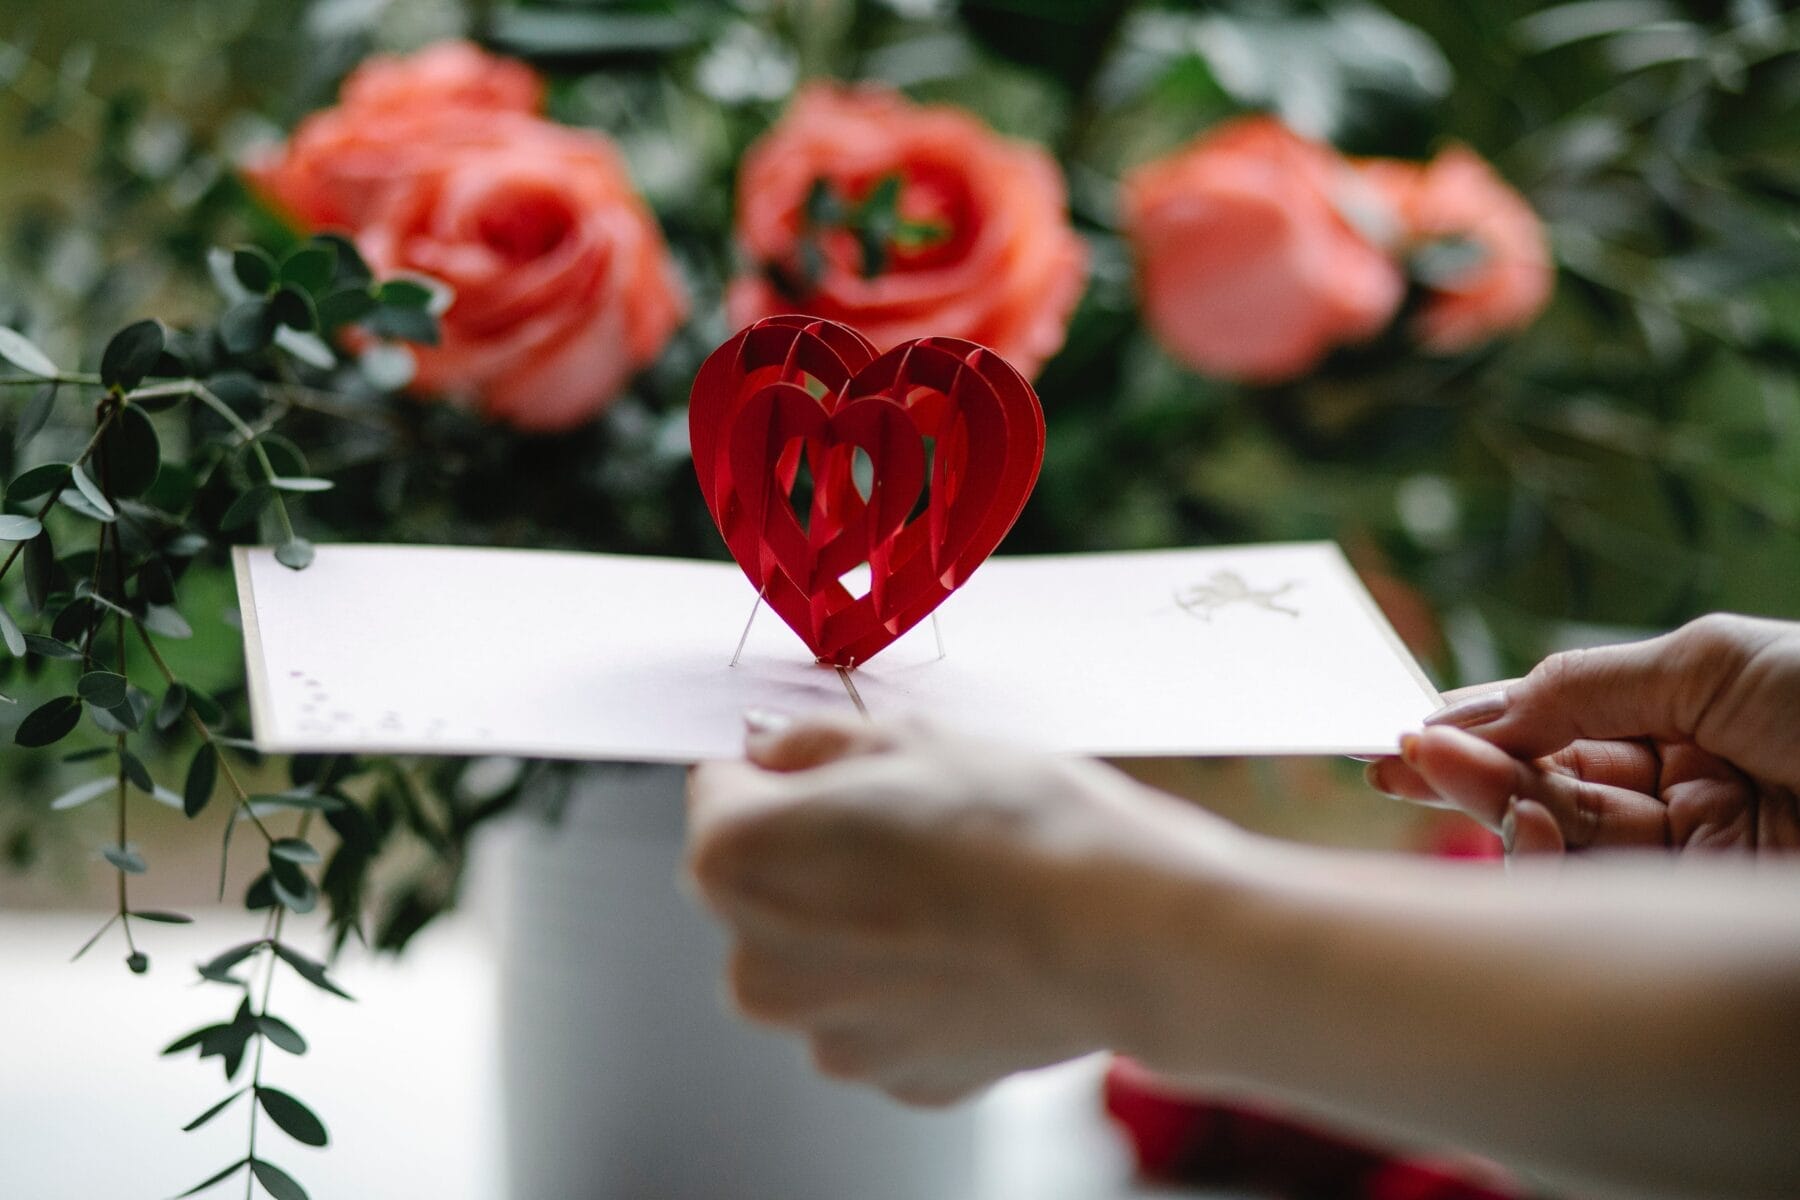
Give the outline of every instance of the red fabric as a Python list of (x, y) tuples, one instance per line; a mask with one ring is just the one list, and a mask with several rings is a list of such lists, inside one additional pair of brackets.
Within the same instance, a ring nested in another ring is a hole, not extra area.
[(1119, 1059), (1108, 1073), (1104, 1089), (1105, 1111), (1126, 1131), (1141, 1175), (1156, 1181), (1192, 1185), (1250, 1187), (1298, 1200), (1344, 1197), (1359, 1200), (1521, 1200), (1526, 1194), (1502, 1181), (1497, 1170), (1471, 1160), (1464, 1163), (1409, 1157), (1306, 1125), (1270, 1111), (1178, 1095), (1127, 1060)]

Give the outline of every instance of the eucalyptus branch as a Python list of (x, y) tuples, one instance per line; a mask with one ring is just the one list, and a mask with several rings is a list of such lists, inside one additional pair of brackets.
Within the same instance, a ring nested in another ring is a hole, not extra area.
[[(98, 446), (103, 436), (122, 407), (122, 403), (108, 403), (93, 435), (76, 459), (70, 465), (72, 469), (81, 466), (92, 454)], [(12, 549), (0, 564), (0, 581), (4, 578), (28, 542), (15, 542)], [(34, 515), (34, 519), (41, 523), (54, 506), (61, 493), (61, 488), (52, 488), (50, 493)]]
[[(221, 740), (198, 713), (190, 700), (184, 708), (185, 717), (197, 735), (214, 749), (220, 769), (235, 798), (237, 806), (251, 821), (267, 842), (272, 843), (277, 839), (255, 811), (248, 792), (239, 780), (223, 752)], [(180, 682), (141, 623), (134, 623), (139, 638), (168, 684), (174, 685)], [(235, 811), (231, 820), (237, 820)]]
[[(263, 470), (267, 480), (275, 480), (278, 475), (256, 430), (242, 420), (234, 410), (198, 380), (184, 380), (173, 384), (157, 386), (169, 390), (155, 391), (157, 395), (186, 395), (199, 400), (223, 419), (238, 433), (243, 443), (249, 446)], [(285, 541), (294, 541), (296, 534), (283, 498), (278, 490), (273, 495), (273, 504)]]

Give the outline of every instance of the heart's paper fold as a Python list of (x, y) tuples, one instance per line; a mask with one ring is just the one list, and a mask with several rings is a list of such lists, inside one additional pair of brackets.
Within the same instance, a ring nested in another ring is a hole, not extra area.
[[(690, 404), (690, 440), (701, 491), (731, 553), (766, 603), (798, 634), (819, 661), (842, 666), (863, 664), (927, 616), (993, 552), (1018, 517), (1036, 481), (1044, 449), (1044, 420), (1036, 394), (1020, 374), (992, 351), (958, 338), (921, 338), (879, 355), (868, 341), (846, 326), (808, 317), (778, 316), (753, 324), (714, 352), (696, 377)], [(870, 586), (854, 594), (843, 580), (866, 565)]]

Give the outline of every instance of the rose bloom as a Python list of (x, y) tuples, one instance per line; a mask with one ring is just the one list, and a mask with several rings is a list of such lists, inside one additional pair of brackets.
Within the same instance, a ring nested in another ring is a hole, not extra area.
[(1376, 159), (1361, 166), (1365, 177), (1387, 198), (1401, 225), (1403, 248), (1414, 249), (1451, 238), (1472, 242), (1477, 254), (1465, 268), (1428, 283), (1429, 295), (1416, 323), (1419, 339), (1430, 351), (1455, 353), (1529, 324), (1545, 306), (1552, 291), (1554, 275), (1543, 226), (1529, 204), (1500, 178), (1482, 158), (1463, 146), (1448, 148), (1427, 165)]
[(1254, 117), (1225, 122), (1173, 154), (1135, 169), (1123, 183), (1123, 218), (1138, 261), (1140, 298), (1147, 326), (1173, 356), (1201, 373), (1258, 383), (1275, 383), (1305, 374), (1335, 347), (1368, 339), (1389, 324), (1405, 293), (1404, 275), (1383, 248), (1346, 220), (1346, 210), (1368, 209), (1371, 189), (1329, 146), (1301, 137), (1273, 118)]
[[(1069, 224), (1063, 180), (1053, 158), (1039, 147), (1003, 138), (962, 109), (919, 106), (886, 89), (816, 85), (803, 90), (777, 124), (747, 152), (738, 180), (737, 237), (755, 272), (735, 279), (728, 293), (729, 316), (738, 327), (776, 313), (798, 312), (838, 320), (859, 330), (881, 349), (924, 335), (955, 336), (989, 346), (1030, 377), (1059, 349), (1085, 281), (1086, 250)], [(863, 201), (882, 180), (897, 176), (899, 217), (931, 232), (890, 247), (885, 268), (867, 279), (858, 240), (846, 230), (809, 231), (805, 202), (822, 179), (847, 206)], [(802, 243), (816, 236), (816, 279), (809, 283)]]
[(479, 127), (483, 114), (499, 112), (534, 113), (541, 105), (543, 86), (534, 72), (522, 63), (486, 54), (469, 42), (453, 41), (435, 44), (407, 57), (381, 56), (364, 61), (344, 82), (339, 105), (306, 117), (286, 144), (253, 158), (245, 172), (261, 194), (287, 215), (309, 228), (356, 229), (377, 203), (389, 183), (410, 173), (415, 159), (466, 128), (465, 120)]
[(633, 187), (619, 153), (603, 135), (561, 127), (532, 115), (538, 97), (537, 79), (521, 66), (451, 43), (405, 59), (375, 59), (346, 82), (344, 103), (306, 121), (286, 147), (249, 169), (250, 180), (269, 200), (306, 228), (345, 230), (378, 275), (421, 274), (449, 284), (455, 298), (441, 318), (441, 345), (416, 347), (415, 391), (468, 400), (487, 416), (527, 430), (550, 431), (574, 427), (607, 406), (635, 371), (654, 359), (685, 314), (684, 300), (657, 223)]
[(490, 55), (468, 41), (453, 40), (436, 43), (408, 56), (378, 56), (367, 59), (346, 79), (340, 94), (340, 107), (368, 110), (387, 108), (397, 113), (426, 106), (539, 113), (544, 99), (544, 84), (535, 72), (522, 62)]

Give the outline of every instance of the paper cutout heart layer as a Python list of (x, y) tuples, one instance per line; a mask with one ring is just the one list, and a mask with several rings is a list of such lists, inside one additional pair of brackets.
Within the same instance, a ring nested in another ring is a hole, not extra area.
[[(1000, 356), (972, 342), (936, 336), (907, 342), (880, 356), (866, 339), (846, 325), (787, 314), (754, 323), (715, 351), (701, 368), (691, 392), (690, 437), (700, 488), (731, 553), (771, 608), (799, 635), (820, 662), (848, 667), (864, 663), (927, 616), (988, 557), (1015, 523), (1036, 481), (1044, 451), (1044, 421), (1038, 398), (1028, 382)], [(855, 596), (841, 579), (863, 563), (869, 567), (869, 591)]]

